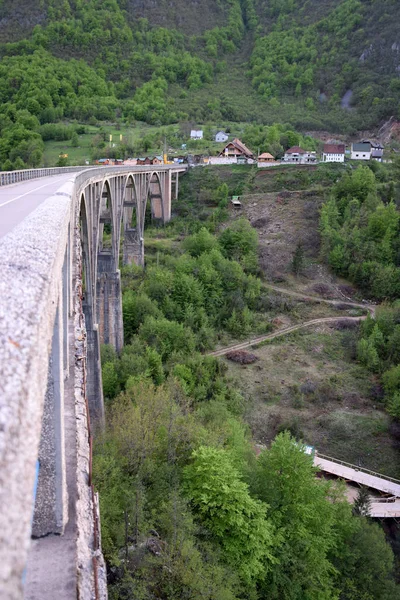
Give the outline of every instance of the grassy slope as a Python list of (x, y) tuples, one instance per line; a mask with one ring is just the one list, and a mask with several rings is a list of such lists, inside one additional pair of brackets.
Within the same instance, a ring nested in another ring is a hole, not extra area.
[[(280, 429), (287, 427), (321, 452), (399, 478), (398, 441), (392, 434), (390, 419), (375, 396), (376, 379), (352, 358), (356, 331), (340, 331), (327, 325), (320, 325), (277, 340), (251, 351), (260, 359), (252, 365), (240, 366), (224, 358), (230, 373), (248, 400), (247, 419), (257, 442), (269, 443)], [(351, 294), (351, 287), (332, 277), (319, 260), (318, 209), (329, 188), (329, 176), (337, 177), (337, 167), (323, 168), (301, 174), (298, 169), (275, 173), (255, 171), (245, 166), (232, 168), (221, 166), (193, 170), (182, 179), (181, 190), (186, 202), (179, 201), (179, 214), (184, 215), (183, 205), (187, 204), (187, 210), (195, 215), (208, 214), (213, 208), (206, 206), (215, 181), (228, 183), (229, 193), (242, 193), (243, 215), (256, 225), (260, 242), (260, 265), (265, 279), (280, 282), (278, 286), (303, 293), (343, 299), (342, 293)], [(344, 310), (338, 311), (326, 305), (304, 303), (285, 295), (269, 291), (270, 307), (264, 318), (277, 329), (324, 316), (353, 314)], [(290, 263), (298, 240), (304, 241), (307, 262), (302, 277), (293, 277), (290, 272)], [(233, 340), (224, 336), (219, 345), (229, 345)], [(238, 212), (230, 212), (230, 219), (238, 218)]]

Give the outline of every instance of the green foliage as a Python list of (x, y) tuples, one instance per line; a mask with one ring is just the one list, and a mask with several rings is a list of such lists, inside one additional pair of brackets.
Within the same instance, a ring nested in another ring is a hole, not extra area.
[[(385, 2), (385, 18), (374, 3), (362, 3), (358, 0), (347, 0), (332, 6), (316, 2), (302, 3), (292, 0), (285, 2), (269, 2), (265, 13), (271, 20), (266, 34), (256, 38), (250, 62), (250, 74), (252, 85), (265, 100), (278, 97), (306, 98), (305, 105), (310, 110), (314, 110), (313, 98), (318, 98), (322, 89), (324, 93), (323, 99), (332, 111), (340, 107), (340, 100), (349, 88), (353, 93), (351, 101), (359, 110), (365, 125), (366, 119), (372, 122), (396, 112), (400, 90), (391, 84), (394, 73), (391, 63), (389, 46), (385, 50), (387, 63), (379, 68), (379, 77), (376, 70), (380, 57), (373, 51), (364, 52), (362, 61), (359, 60), (359, 47), (366, 48), (376, 34), (378, 21), (391, 29), (389, 13), (393, 7), (392, 2)], [(337, 111), (334, 118), (338, 121), (344, 117)]]
[[(157, 259), (149, 254), (144, 272), (135, 267), (122, 268), (125, 339), (129, 341), (119, 356), (109, 345), (101, 348), (107, 417), (105, 432), (96, 438), (93, 476), (100, 493), (103, 532), (102, 545), (113, 578), (109, 588), (110, 598), (142, 597), (236, 600), (247, 598), (331, 600), (338, 598), (356, 600), (358, 588), (368, 600), (369, 587), (359, 576), (360, 569), (377, 599), (396, 598), (397, 590), (391, 574), (393, 558), (380, 529), (365, 529), (363, 518), (352, 516), (350, 505), (343, 501), (342, 490), (316, 479), (311, 457), (287, 434), (282, 434), (257, 460), (246, 424), (241, 420), (247, 404), (233, 382), (226, 377), (227, 367), (220, 359), (194, 352), (212, 346), (223, 328), (242, 335), (254, 326), (254, 315), (260, 300), (260, 281), (229, 256), (233, 243), (239, 247), (237, 257), (242, 261), (256, 250), (256, 242), (246, 221), (237, 221), (218, 236), (210, 234), (211, 217), (203, 228), (193, 220), (189, 227), (194, 232), (182, 245), (182, 252), (168, 244), (157, 244)], [(377, 310), (378, 323), (369, 317), (363, 324), (363, 333), (379, 354), (380, 365), (386, 365), (385, 353), (396, 357), (397, 306)], [(166, 235), (188, 233), (189, 225), (180, 221), (167, 228)], [(369, 556), (382, 550), (378, 565), (369, 565)], [(370, 582), (373, 577), (379, 581), (379, 588)]]
[(331, 198), (322, 207), (321, 216), (322, 254), (336, 273), (351, 278), (364, 293), (379, 299), (394, 298), (400, 293), (400, 270), (398, 264), (398, 237), (400, 216), (394, 203), (384, 204), (377, 196), (376, 178), (372, 170), (363, 166), (343, 176), (333, 188)]
[(382, 375), (382, 381), (385, 394), (385, 402), (388, 413), (395, 419), (400, 419), (400, 351), (399, 347), (400, 333), (400, 327), (398, 323), (400, 318), (400, 307), (397, 301), (391, 305), (383, 304), (376, 309), (375, 318), (368, 317), (361, 326), (361, 336), (357, 346), (357, 358), (371, 371)]
[(335, 505), (329, 502), (329, 486), (316, 479), (311, 456), (305, 454), (304, 449), (286, 432), (277, 436), (270, 449), (262, 453), (258, 460), (254, 483), (254, 487), (258, 497), (270, 505), (269, 515), (275, 530), (275, 534), (278, 544), (274, 551), (278, 566), (267, 574), (264, 580), (265, 597), (273, 599), (294, 599), (303, 597), (314, 599), (336, 597), (333, 576), (335, 571), (329, 559), (329, 553), (335, 545)]
[(309, 150), (317, 150), (316, 141), (310, 136), (305, 136), (289, 127), (275, 122), (272, 126), (254, 125), (247, 125), (244, 130), (243, 139), (246, 144), (251, 148), (256, 148), (263, 152), (269, 152), (277, 158), (283, 157), (284, 151), (293, 146), (297, 145)]
[(156, 302), (151, 299), (144, 293), (138, 294), (129, 289), (123, 295), (122, 307), (123, 311), (124, 333), (124, 339), (129, 342), (132, 338), (132, 336), (138, 333), (140, 325), (142, 324), (147, 316), (157, 317), (161, 316), (161, 312), (158, 307)]
[(219, 238), (219, 242), (223, 255), (242, 264), (246, 269), (254, 272), (257, 268), (257, 258), (258, 236), (256, 231), (245, 218), (236, 221), (222, 232)]
[(199, 232), (185, 238), (183, 244), (183, 248), (187, 251), (193, 256), (197, 257), (204, 253), (212, 250), (217, 247), (217, 241), (215, 237), (204, 227), (199, 230)]
[(387, 600), (399, 598), (399, 589), (393, 579), (393, 554), (385, 539), (384, 533), (377, 523), (373, 523), (363, 517), (358, 517), (349, 522), (346, 518), (340, 527), (344, 535), (340, 539), (333, 561), (338, 571), (336, 577), (337, 585), (340, 590), (340, 598), (344, 600)]
[(356, 498), (353, 505), (353, 512), (355, 515), (368, 517), (370, 516), (371, 504), (371, 497), (368, 489), (362, 486), (359, 490)]
[(248, 583), (260, 578), (265, 572), (266, 564), (272, 560), (271, 550), (273, 535), (271, 526), (266, 517), (266, 505), (250, 497), (247, 485), (241, 480), (240, 475), (233, 465), (230, 456), (226, 451), (203, 446), (193, 453), (193, 462), (184, 470), (184, 482), (186, 493), (195, 509), (203, 526), (207, 528), (223, 549), (224, 559), (239, 572), (244, 581)]
[(299, 242), (296, 247), (296, 249), (293, 255), (292, 264), (292, 270), (295, 275), (300, 275), (304, 267), (304, 251), (301, 243)]

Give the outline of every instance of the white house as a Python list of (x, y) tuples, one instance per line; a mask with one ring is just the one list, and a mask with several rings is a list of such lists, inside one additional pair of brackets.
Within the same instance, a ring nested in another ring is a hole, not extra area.
[(190, 138), (194, 140), (198, 140), (203, 139), (203, 130), (191, 130), (190, 137)]
[(322, 162), (336, 162), (343, 163), (345, 158), (345, 144), (324, 144), (322, 156)]
[(225, 142), (227, 141), (229, 137), (225, 132), (221, 131), (219, 131), (215, 136), (215, 141), (218, 142)]
[(370, 142), (362, 142), (360, 143), (353, 143), (351, 146), (351, 160), (370, 160), (371, 156), (372, 148)]

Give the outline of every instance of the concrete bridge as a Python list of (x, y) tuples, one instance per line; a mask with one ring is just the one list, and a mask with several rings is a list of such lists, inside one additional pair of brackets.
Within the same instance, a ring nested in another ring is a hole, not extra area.
[[(373, 518), (400, 518), (400, 480), (386, 476), (372, 471), (316, 452), (313, 459), (314, 465), (321, 471), (344, 481), (350, 485), (350, 489), (357, 489), (357, 486), (363, 486), (371, 491), (371, 503), (369, 515)], [(351, 493), (348, 499), (352, 502)]]
[(119, 263), (144, 265), (144, 226), (147, 206), (153, 219), (165, 223), (171, 218), (171, 202), (178, 192), (178, 178), (186, 166), (162, 165), (149, 167), (87, 168), (74, 173), (58, 170), (31, 171), (32, 177), (43, 176), (33, 182), (27, 172), (0, 175), (0, 586), (2, 599), (50, 600), (107, 598), (105, 568), (101, 550), (98, 504), (91, 482), (91, 449), (93, 432), (104, 420), (100, 358), (100, 343), (110, 343), (119, 351), (123, 344), (122, 308)]

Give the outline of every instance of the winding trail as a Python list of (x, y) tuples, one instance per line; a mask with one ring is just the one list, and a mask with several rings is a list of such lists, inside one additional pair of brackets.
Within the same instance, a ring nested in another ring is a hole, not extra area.
[[(228, 346), (212, 352), (207, 353), (207, 356), (223, 356), (230, 352), (241, 350), (257, 345), (265, 341), (268, 341), (310, 326), (326, 323), (334, 323), (340, 321), (352, 321), (359, 322), (366, 319), (366, 315), (353, 317), (345, 316), (326, 317), (314, 319), (285, 328), (271, 333), (256, 337), (247, 341)], [(284, 294), (309, 302), (324, 303), (336, 306), (346, 304), (350, 307), (366, 309), (373, 317), (375, 313), (376, 306), (369, 304), (365, 304), (353, 302), (346, 299), (340, 300), (327, 299), (320, 297), (307, 295), (280, 287), (268, 284), (263, 284), (268, 288), (278, 292)]]
[(351, 300), (344, 296), (342, 300), (334, 299), (329, 299), (317, 296), (302, 294), (301, 292), (297, 292), (283, 288), (264, 282), (264, 287), (271, 289), (280, 293), (284, 294), (303, 300), (311, 302), (322, 303), (331, 304), (329, 305), (337, 306), (345, 304), (352, 307), (357, 308), (361, 308), (370, 312), (373, 317), (374, 313), (375, 315), (376, 305), (371, 304), (367, 303), (358, 303)]

